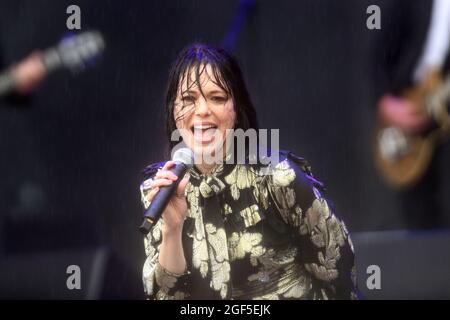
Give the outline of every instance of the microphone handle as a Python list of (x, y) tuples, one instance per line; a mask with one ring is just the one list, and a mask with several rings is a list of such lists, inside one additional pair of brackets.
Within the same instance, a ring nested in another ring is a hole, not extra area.
[(178, 161), (175, 166), (169, 170), (179, 177), (168, 186), (161, 187), (147, 209), (144, 214), (144, 220), (142, 224), (139, 229), (142, 233), (146, 235), (157, 222), (161, 216), (170, 200), (172, 196), (175, 192), (180, 182), (183, 178), (188, 168), (186, 165)]

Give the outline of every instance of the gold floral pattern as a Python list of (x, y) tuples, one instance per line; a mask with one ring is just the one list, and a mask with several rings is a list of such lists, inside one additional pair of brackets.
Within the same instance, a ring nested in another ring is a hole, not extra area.
[(245, 226), (248, 227), (254, 225), (260, 221), (261, 221), (261, 217), (259, 213), (259, 209), (258, 205), (254, 204), (240, 211), (240, 215), (243, 217)]
[[(311, 279), (307, 274), (301, 265), (295, 264), (291, 262), (289, 263), (286, 261), (283, 265), (274, 263), (265, 271), (261, 271), (255, 274), (251, 275), (248, 279), (256, 293), (252, 297), (253, 299), (264, 300), (293, 299), (304, 299), (310, 294), (312, 287)], [(269, 280), (262, 284), (260, 280), (268, 275)], [(276, 279), (270, 282), (270, 278)], [(244, 294), (243, 298), (247, 298)], [(236, 298), (240, 298), (238, 295)]]
[(275, 166), (275, 168), (272, 173), (273, 177), (273, 186), (276, 187), (286, 187), (288, 186), (293, 182), (296, 177), (295, 171), (293, 170), (289, 164), (288, 160), (283, 160)]
[[(185, 227), (184, 245), (192, 250), (185, 252), (190, 270), (187, 274), (180, 276), (170, 275), (159, 267), (158, 260), (159, 245), (162, 241), (159, 222), (144, 240), (146, 259), (143, 270), (144, 287), (148, 298), (159, 299), (184, 299), (200, 297), (211, 299), (308, 299), (357, 298), (356, 285), (356, 271), (353, 260), (353, 245), (344, 224), (334, 215), (325, 199), (317, 189), (322, 185), (312, 177), (309, 166), (304, 160), (289, 153), (281, 153), (283, 161), (270, 168), (255, 168), (250, 165), (221, 165), (208, 175), (201, 174), (194, 167), (190, 173), (191, 177), (185, 192), (188, 205), (188, 216), (193, 222)], [(144, 206), (148, 206), (143, 195), (141, 191)]]
[(225, 203), (223, 207), (223, 212), (225, 216), (226, 216), (232, 213), (233, 211), (229, 204)]
[(155, 267), (155, 275), (156, 283), (159, 287), (164, 288), (164, 291), (168, 291), (169, 289), (173, 288), (178, 278), (171, 274), (169, 274), (158, 262)]
[(234, 200), (239, 200), (240, 196), (240, 190), (244, 190), (251, 187), (251, 181), (255, 179), (245, 167), (240, 165), (236, 165), (236, 167), (230, 174), (225, 177), (225, 182), (229, 185), (231, 190), (231, 194)]
[(226, 237), (225, 230), (222, 228), (216, 228), (213, 224), (208, 223), (204, 226), (208, 236), (208, 244), (210, 253), (211, 273), (211, 286), (214, 290), (219, 291), (222, 298), (226, 297), (228, 289), (228, 282), (230, 279), (230, 268), (228, 254), (227, 238)]
[(206, 278), (209, 268), (208, 261), (208, 249), (206, 239), (204, 223), (202, 214), (200, 210), (199, 199), (200, 192), (198, 187), (188, 184), (186, 191), (186, 198), (189, 204), (188, 217), (194, 218), (195, 224), (194, 232), (191, 236), (193, 237), (193, 258), (192, 262), (194, 268), (198, 269), (202, 277)]
[(247, 255), (249, 255), (250, 263), (255, 267), (258, 263), (258, 258), (265, 252), (265, 248), (261, 244), (262, 238), (262, 234), (258, 233), (254, 233), (248, 232), (243, 233), (233, 232), (228, 240), (229, 245), (230, 258), (230, 262), (239, 259), (243, 259)]

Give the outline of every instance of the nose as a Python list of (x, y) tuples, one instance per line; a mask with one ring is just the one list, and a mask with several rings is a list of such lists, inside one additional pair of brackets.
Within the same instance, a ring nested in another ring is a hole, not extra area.
[(209, 106), (205, 98), (203, 97), (202, 97), (198, 100), (196, 109), (195, 114), (202, 117), (210, 115), (211, 111), (210, 112)]

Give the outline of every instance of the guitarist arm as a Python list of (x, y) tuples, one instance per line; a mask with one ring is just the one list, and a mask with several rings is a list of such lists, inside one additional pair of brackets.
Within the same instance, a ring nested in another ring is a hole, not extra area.
[(13, 67), (11, 74), (16, 84), (16, 91), (21, 94), (25, 94), (29, 93), (39, 85), (44, 78), (46, 74), (45, 68), (42, 62), (41, 57), (41, 53), (35, 51), (26, 58)]
[(38, 52), (34, 52), (21, 61), (0, 74), (0, 98), (5, 101), (5, 104), (17, 106), (27, 106), (30, 102), (30, 98), (29, 94), (41, 83), (45, 76), (46, 72), (40, 58), (41, 54)]

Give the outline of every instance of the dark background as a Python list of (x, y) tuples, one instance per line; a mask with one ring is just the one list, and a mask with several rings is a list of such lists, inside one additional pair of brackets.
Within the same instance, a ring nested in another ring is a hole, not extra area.
[[(139, 171), (148, 163), (164, 160), (165, 140), (163, 128), (162, 100), (170, 64), (183, 47), (195, 41), (221, 45), (240, 1), (179, 0), (167, 1), (110, 1), (0, 0), (0, 43), (5, 66), (18, 61), (36, 48), (43, 49), (56, 44), (66, 32), (66, 8), (72, 4), (80, 5), (82, 30), (97, 29), (103, 33), (107, 47), (103, 58), (95, 68), (75, 76), (63, 71), (51, 75), (34, 95), (29, 106), (20, 108), (0, 107), (0, 248), (4, 260), (31, 257), (39, 252), (56, 253), (77, 251), (93, 247), (107, 248), (119, 267), (120, 279), (115, 278), (123, 297), (136, 297), (136, 282), (139, 290), (144, 254), (142, 238), (138, 231), (142, 212), (138, 187), (142, 178)], [(371, 67), (377, 30), (368, 30), (366, 9), (369, 4), (378, 4), (382, 11), (382, 28), (386, 1), (332, 0), (275, 1), (258, 0), (237, 40), (235, 53), (240, 61), (263, 128), (280, 128), (282, 148), (291, 150), (309, 160), (317, 177), (327, 183), (329, 195), (352, 233), (403, 229), (404, 225), (392, 193), (377, 176), (372, 161), (372, 138), (375, 115), (375, 85)], [(37, 297), (32, 288), (25, 293), (19, 291), (14, 297)], [(76, 263), (61, 257), (65, 265)]]

